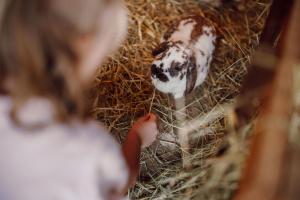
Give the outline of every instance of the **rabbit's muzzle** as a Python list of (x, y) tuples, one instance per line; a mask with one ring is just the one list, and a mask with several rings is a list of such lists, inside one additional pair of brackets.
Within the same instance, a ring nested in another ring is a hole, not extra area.
[(169, 79), (162, 69), (158, 67), (154, 64), (151, 67), (151, 75), (154, 79), (158, 79), (163, 82), (165, 82), (169, 81)]

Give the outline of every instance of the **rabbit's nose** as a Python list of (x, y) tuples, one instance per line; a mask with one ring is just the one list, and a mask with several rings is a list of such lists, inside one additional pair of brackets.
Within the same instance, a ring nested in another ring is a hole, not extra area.
[(154, 64), (152, 64), (151, 69), (151, 74), (154, 75), (159, 74), (157, 73), (162, 73), (162, 69), (156, 68), (158, 67)]
[(158, 78), (160, 81), (165, 82), (169, 81), (168, 77), (166, 76), (161, 68), (158, 68), (154, 63), (151, 67), (151, 74), (153, 78)]

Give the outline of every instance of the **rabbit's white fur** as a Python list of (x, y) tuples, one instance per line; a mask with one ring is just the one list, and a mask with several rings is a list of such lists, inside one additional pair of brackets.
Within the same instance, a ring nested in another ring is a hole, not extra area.
[(212, 60), (213, 54), (215, 48), (216, 36), (215, 30), (213, 26), (205, 22), (205, 19), (199, 16), (195, 16), (181, 20), (175, 30), (170, 32), (169, 36), (166, 34), (161, 44), (163, 48), (154, 52), (155, 58), (152, 65), (152, 81), (154, 85), (159, 91), (172, 94), (176, 98), (180, 98), (189, 93), (193, 89), (203, 83), (206, 77)]

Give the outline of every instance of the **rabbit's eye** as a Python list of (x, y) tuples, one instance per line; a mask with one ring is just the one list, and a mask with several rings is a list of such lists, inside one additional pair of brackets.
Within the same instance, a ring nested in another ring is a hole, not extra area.
[(178, 66), (177, 65), (174, 69), (177, 71), (180, 71), (182, 69)]
[(169, 70), (170, 74), (172, 77), (177, 76), (178, 76), (178, 75), (182, 69), (181, 67), (181, 63), (174, 61), (171, 63), (171, 66)]

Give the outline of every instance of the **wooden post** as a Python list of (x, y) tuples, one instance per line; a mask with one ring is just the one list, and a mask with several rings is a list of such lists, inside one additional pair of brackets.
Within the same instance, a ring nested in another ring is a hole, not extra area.
[[(265, 200), (297, 199), (296, 195), (289, 196), (287, 189), (290, 181), (290, 172), (291, 166), (300, 165), (298, 158), (295, 163), (291, 158), (295, 156), (295, 152), (291, 153), (288, 142), (288, 136), (293, 108), (293, 67), (299, 62), (300, 52), (299, 44), (300, 26), (300, 1), (296, 0), (293, 9), (293, 13), (290, 18), (288, 25), (285, 30), (283, 37), (281, 38), (282, 44), (274, 51), (279, 61), (276, 64), (277, 68), (274, 67), (271, 74), (273, 77), (272, 81), (266, 81), (259, 97), (261, 101), (261, 109), (258, 121), (255, 127), (253, 143), (244, 176), (239, 190), (234, 200)], [(274, 4), (280, 13), (280, 5), (284, 8), (285, 1), (275, 0)], [(297, 190), (300, 186), (300, 183), (293, 182), (298, 185), (289, 193), (294, 193), (298, 194)], [(268, 42), (274, 41), (266, 37), (262, 39)], [(278, 27), (281, 25), (270, 26), (267, 21), (267, 27)], [(276, 21), (269, 20), (269, 23), (276, 23)], [(280, 23), (287, 22), (285, 20)], [(244, 90), (246, 94), (248, 90)], [(250, 89), (255, 90), (255, 87)]]

